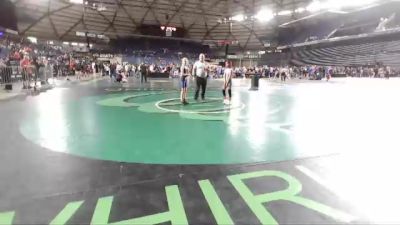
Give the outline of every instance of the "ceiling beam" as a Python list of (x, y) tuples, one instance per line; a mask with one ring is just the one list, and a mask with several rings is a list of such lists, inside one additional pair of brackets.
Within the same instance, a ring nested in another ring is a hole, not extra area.
[(26, 28), (22, 31), (21, 32), (20, 31), (21, 35), (23, 35), (28, 31), (34, 26), (38, 24), (40, 22), (45, 18), (50, 16), (56, 13), (57, 12), (67, 9), (73, 6), (73, 4), (69, 4), (69, 5), (62, 7), (56, 10), (54, 10), (50, 12), (48, 12), (43, 15), (36, 20), (32, 23)]
[(107, 21), (109, 26), (112, 28), (118, 38), (118, 36), (117, 31), (114, 26), (113, 22), (108, 19), (105, 15), (98, 11), (89, 7), (90, 10), (97, 12), (97, 14), (101, 16), (103, 19)]
[[(166, 26), (168, 26), (173, 19), (174, 19), (176, 15), (180, 14), (180, 12), (185, 5), (189, 2), (189, 0), (185, 0), (179, 7), (176, 7), (174, 1), (172, 0), (173, 5), (174, 5), (175, 10), (176, 8), (176, 12), (170, 17), (166, 23), (165, 27)], [(171, 3), (171, 0), (169, 0), (170, 1)], [(183, 23), (182, 25), (184, 26)]]
[(113, 17), (110, 24), (108, 26), (103, 32), (103, 33), (108, 31), (111, 27), (114, 27), (114, 23), (118, 12), (119, 8), (117, 8), (114, 13)]
[(65, 30), (64, 34), (61, 35), (59, 39), (62, 40), (63, 40), (63, 38), (67, 35), (77, 26), (83, 21), (83, 14), (82, 17), (74, 24), (66, 31)]
[[(250, 33), (250, 35), (255, 35), (253, 36), (257, 38), (256, 39), (260, 42), (261, 46), (264, 46), (264, 44), (259, 37), (255, 32), (255, 31), (244, 24), (243, 23), (239, 23), (242, 27), (246, 28)], [(252, 22), (254, 23), (254, 21)], [(254, 24), (252, 25), (254, 26)]]
[(244, 51), (244, 49), (241, 45), (239, 41), (236, 37), (235, 34), (234, 36), (232, 32), (229, 33), (232, 38), (237, 42), (238, 42), (238, 45), (241, 50)]
[[(181, 10), (183, 10), (178, 8), (180, 7), (175, 4), (175, 1), (171, 0), (168, 0), (169, 2), (173, 4), (176, 10), (180, 12), (177, 13), (179, 14), (179, 18), (181, 25), (182, 28), (186, 29), (184, 20), (182, 18)], [(188, 2), (190, 0), (186, 1)], [(169, 23), (168, 21), (167, 25)]]
[(141, 24), (143, 24), (145, 19), (149, 12), (151, 12), (154, 18), (158, 23), (160, 26), (161, 24), (161, 23), (159, 19), (157, 17), (154, 11), (153, 10), (153, 6), (157, 1), (158, 0), (153, 0), (153, 2), (152, 3), (148, 3), (147, 0), (144, 0), (144, 1), (148, 8), (141, 20)]
[[(61, 38), (60, 37), (58, 32), (51, 18), (51, 16), (48, 16), (49, 21), (53, 30), (55, 35), (56, 35), (57, 39)], [(48, 14), (50, 13), (51, 3), (52, 1), (49, 0), (48, 3)]]
[(137, 21), (133, 18), (124, 6), (123, 4), (123, 0), (116, 0), (116, 1), (120, 8), (122, 8), (122, 9), (127, 16), (130, 21), (131, 19), (131, 21), (135, 26), (135, 31), (137, 30), (139, 25)]
[[(210, 35), (210, 33), (221, 25), (221, 23), (218, 23), (212, 27), (210, 28), (212, 29), (207, 29), (207, 30), (201, 41), (202, 41), (202, 43), (205, 41), (206, 37)], [(214, 38), (215, 37), (211, 38), (214, 39)]]
[[(246, 49), (249, 41), (251, 39), (252, 33), (254, 30), (254, 20), (252, 20), (251, 31), (249, 34), (249, 36), (244, 46), (245, 50)], [(255, 0), (252, 0), (252, 4), (253, 10), (254, 12), (255, 6)]]

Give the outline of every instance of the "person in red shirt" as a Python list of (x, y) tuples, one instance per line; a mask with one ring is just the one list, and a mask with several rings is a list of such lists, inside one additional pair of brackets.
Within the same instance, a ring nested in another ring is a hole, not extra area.
[(12, 57), (14, 60), (20, 60), (20, 53), (17, 51), (15, 51)]
[(30, 76), (32, 71), (31, 70), (29, 56), (27, 55), (25, 55), (23, 59), (20, 61), (20, 65), (22, 69), (23, 85), (23, 87), (24, 89), (29, 88), (29, 82)]

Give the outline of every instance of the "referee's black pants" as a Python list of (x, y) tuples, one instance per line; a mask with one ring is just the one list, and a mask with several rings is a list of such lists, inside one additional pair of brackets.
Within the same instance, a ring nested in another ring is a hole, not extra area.
[(207, 83), (207, 78), (200, 77), (196, 77), (196, 88), (195, 95), (194, 99), (197, 100), (199, 96), (200, 89), (201, 87), (201, 97), (203, 101), (205, 98), (205, 94)]
[(143, 80), (146, 84), (147, 82), (147, 72), (141, 72), (141, 83), (143, 83)]

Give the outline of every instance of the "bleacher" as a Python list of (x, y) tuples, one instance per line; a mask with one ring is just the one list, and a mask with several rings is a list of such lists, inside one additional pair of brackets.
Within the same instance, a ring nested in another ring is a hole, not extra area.
[[(288, 28), (282, 28), (279, 32), (280, 43), (278, 49), (283, 51), (283, 53), (276, 53), (271, 56), (264, 56), (263, 63), (267, 65), (283, 62), (282, 57), (288, 59), (291, 64), (298, 65), (321, 65), (344, 66), (361, 66), (381, 64), (393, 67), (400, 68), (400, 29), (397, 28), (400, 26), (400, 12), (399, 3), (392, 2), (366, 10), (362, 10), (350, 13), (334, 20), (325, 20), (322, 18), (317, 22), (308, 21), (306, 25), (292, 26)], [(306, 37), (314, 37), (302, 40)]]
[(123, 55), (123, 61), (132, 64), (136, 64), (136, 65), (141, 63), (152, 64), (161, 65), (163, 66), (173, 64), (180, 64), (181, 58), (183, 57), (187, 57), (190, 61), (194, 62), (194, 60), (196, 60), (198, 56), (197, 54), (185, 53), (178, 54), (178, 52), (170, 51), (162, 52), (164, 51), (134, 51), (136, 52), (127, 53)]
[(151, 64), (161, 65), (163, 66), (171, 64), (180, 64), (182, 57), (187, 57), (191, 63), (194, 63), (200, 53), (209, 53), (209, 48), (205, 46), (200, 43), (183, 41), (163, 39), (130, 38), (121, 39), (111, 44), (115, 53), (119, 53), (123, 55), (123, 61), (133, 64), (138, 64), (142, 63)]
[(372, 65), (379, 63), (393, 67), (400, 67), (400, 40), (396, 40), (392, 41), (385, 41), (369, 43), (356, 44), (328, 47), (319, 47), (311, 49), (301, 49), (292, 52), (292, 58), (291, 62), (294, 64), (328, 65), (337, 66), (359, 66)]
[(379, 22), (377, 18), (376, 20), (362, 21), (356, 21), (347, 23), (338, 28), (331, 37), (341, 37), (345, 36), (362, 34), (367, 33), (373, 33), (379, 24)]
[(292, 27), (281, 29), (277, 32), (279, 32), (279, 44), (282, 45), (286, 45), (305, 42), (310, 41), (310, 37), (313, 37), (318, 40), (325, 39), (335, 28), (339, 27), (339, 25), (337, 21), (331, 21), (324, 23), (322, 27), (319, 23), (314, 24), (310, 24), (307, 26)]
[(259, 62), (260, 65), (279, 66), (284, 66), (289, 64), (290, 60), (290, 55), (285, 53), (274, 53), (272, 54), (267, 54), (263, 55)]

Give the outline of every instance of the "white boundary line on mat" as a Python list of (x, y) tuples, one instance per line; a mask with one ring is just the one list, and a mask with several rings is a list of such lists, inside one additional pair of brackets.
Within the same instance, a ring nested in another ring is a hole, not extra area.
[[(246, 104), (240, 103), (241, 105), (234, 108), (232, 107), (226, 109), (221, 111), (199, 111), (181, 110), (166, 109), (166, 108), (160, 106), (160, 104), (164, 102), (176, 100), (181, 100), (178, 98), (173, 98), (169, 99), (166, 99), (156, 102), (155, 105), (158, 109), (163, 111), (177, 113), (197, 114), (220, 114), (229, 112), (232, 110), (240, 110), (244, 109), (245, 105)], [(211, 100), (219, 100), (219, 98), (208, 98)], [(222, 107), (221, 109), (223, 109)]]

